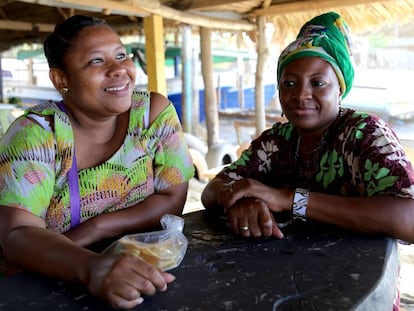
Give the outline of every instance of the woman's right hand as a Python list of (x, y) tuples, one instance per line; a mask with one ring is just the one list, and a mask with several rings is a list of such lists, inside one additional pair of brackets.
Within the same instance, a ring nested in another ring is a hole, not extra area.
[[(167, 284), (176, 279), (173, 275), (161, 271), (137, 257), (125, 254), (115, 255), (102, 255), (81, 247), (62, 234), (47, 229), (43, 219), (22, 209), (0, 206), (0, 242), (4, 255), (9, 261), (26, 270), (35, 272), (39, 274), (65, 280), (78, 281), (85, 285), (91, 294), (102, 299), (115, 308), (130, 309), (143, 302), (142, 295), (152, 295), (158, 290), (163, 291), (167, 290)], [(31, 260), (35, 256), (37, 260)], [(54, 261), (54, 265), (49, 264)]]
[(265, 202), (257, 198), (251, 197), (245, 197), (235, 202), (231, 207), (226, 210), (226, 215), (230, 226), (232, 230), (236, 235), (240, 235), (244, 237), (253, 237), (257, 238), (273, 236), (280, 239), (283, 238), (283, 233), (278, 227), (277, 223), (274, 218), (272, 213)]
[(102, 299), (110, 304), (113, 308), (120, 309), (129, 309), (135, 307), (144, 301), (142, 295), (153, 295), (158, 290), (163, 291), (167, 290), (167, 284), (175, 280), (175, 278), (172, 274), (161, 271), (137, 257), (125, 254), (111, 256), (100, 256), (93, 260), (89, 265), (89, 278), (87, 286), (90, 293)]

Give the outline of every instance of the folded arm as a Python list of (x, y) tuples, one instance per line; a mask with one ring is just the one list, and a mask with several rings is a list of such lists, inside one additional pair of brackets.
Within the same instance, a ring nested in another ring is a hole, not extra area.
[(307, 212), (307, 218), (336, 225), (357, 231), (382, 234), (409, 242), (414, 244), (414, 200), (390, 196), (377, 195), (370, 197), (343, 197), (321, 193), (311, 192), (310, 194)]
[[(346, 197), (315, 192), (311, 192), (309, 198), (306, 217), (313, 220), (340, 226), (344, 228), (365, 233), (382, 234), (409, 242), (414, 243), (414, 200), (390, 196), (379, 195), (370, 197)], [(264, 203), (256, 204), (259, 208), (263, 208), (263, 204), (272, 212), (287, 212), (292, 210), (293, 190), (277, 189), (265, 185), (255, 180), (246, 178), (235, 182), (229, 187), (224, 179), (214, 178), (205, 188), (202, 195), (202, 202), (206, 208), (223, 208), (224, 212), (232, 217), (234, 222), (247, 224), (252, 219), (260, 219), (260, 217), (252, 216), (252, 213), (257, 213), (257, 209), (252, 209), (253, 204), (251, 200), (245, 198), (255, 198)], [(253, 235), (261, 236), (258, 232), (252, 232)], [(258, 227), (265, 228), (264, 223)], [(257, 227), (254, 223), (252, 227)]]

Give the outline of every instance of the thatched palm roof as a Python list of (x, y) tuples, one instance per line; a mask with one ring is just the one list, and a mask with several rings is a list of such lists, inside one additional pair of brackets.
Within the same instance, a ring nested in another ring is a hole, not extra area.
[[(405, 25), (412, 24), (414, 20), (414, 0), (398, 0), (396, 1), (386, 1), (342, 7), (333, 7), (332, 9), (341, 15), (347, 23), (352, 33), (356, 35), (365, 34), (374, 34), (383, 31), (392, 31), (395, 24), (398, 23), (400, 28), (404, 28)], [(275, 25), (275, 36), (274, 40), (285, 46), (286, 41), (290, 41), (296, 36), (297, 32), (302, 24), (316, 15), (325, 12), (326, 10), (315, 9), (304, 12), (298, 12), (280, 15), (269, 16), (269, 20)], [(414, 38), (414, 32), (406, 35), (412, 35)]]
[(276, 35), (278, 39), (291, 39), (304, 21), (317, 14), (329, 10), (334, 10), (341, 14), (347, 21), (352, 31), (356, 33), (372, 29), (373, 31), (385, 23), (402, 22), (409, 22), (414, 20), (414, 0), (390, 0), (386, 1), (370, 0), (135, 0), (131, 1), (117, 0), (79, 0), (28, 0), (14, 1), (0, 0), (0, 52), (23, 42), (42, 42), (47, 33), (52, 30), (54, 25), (73, 14), (89, 14), (104, 18), (118, 29), (121, 34), (130, 33), (138, 33), (141, 28), (142, 18), (150, 14), (157, 14), (163, 16), (167, 31), (176, 31), (178, 26), (184, 24), (236, 31), (246, 31), (255, 32), (256, 22), (257, 17), (263, 15), (277, 27)]

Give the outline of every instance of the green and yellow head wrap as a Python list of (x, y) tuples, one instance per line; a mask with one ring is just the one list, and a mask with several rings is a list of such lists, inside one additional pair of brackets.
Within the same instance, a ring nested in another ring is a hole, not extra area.
[(330, 12), (315, 17), (303, 25), (295, 41), (291, 42), (282, 52), (278, 59), (277, 78), (279, 84), (281, 73), (286, 65), (298, 58), (314, 56), (321, 57), (331, 64), (338, 78), (343, 98), (348, 94), (352, 86), (354, 75), (354, 71), (351, 58), (351, 47), (348, 27), (344, 20), (336, 12)]

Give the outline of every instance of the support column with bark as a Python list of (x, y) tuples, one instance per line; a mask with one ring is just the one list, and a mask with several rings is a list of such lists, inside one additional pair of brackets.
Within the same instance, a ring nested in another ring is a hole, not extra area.
[(258, 32), (256, 45), (257, 47), (257, 59), (255, 79), (255, 110), (256, 132), (256, 136), (257, 136), (266, 129), (266, 124), (265, 105), (264, 98), (264, 85), (263, 76), (265, 64), (268, 56), (268, 50), (266, 42), (266, 35), (265, 31), (266, 23), (266, 18), (263, 16), (259, 16), (257, 19), (257, 32)]
[(211, 30), (204, 27), (200, 27), (200, 39), (201, 61), (202, 73), (204, 84), (204, 101), (206, 121), (207, 133), (207, 143), (208, 147), (211, 147), (219, 142), (219, 126), (218, 105), (213, 80), (214, 82), (213, 73), (213, 62), (211, 48)]

